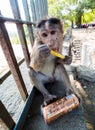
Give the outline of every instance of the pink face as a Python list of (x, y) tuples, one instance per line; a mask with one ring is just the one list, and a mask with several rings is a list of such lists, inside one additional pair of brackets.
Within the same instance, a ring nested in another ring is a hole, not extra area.
[(49, 48), (55, 51), (59, 52), (63, 39), (63, 35), (61, 31), (60, 30), (57, 25), (53, 26), (49, 26), (48, 22), (46, 22), (44, 27), (40, 29), (39, 30), (40, 34), (39, 32), (40, 35), (39, 35), (41, 39), (41, 41), (47, 45), (48, 47), (49, 45)]

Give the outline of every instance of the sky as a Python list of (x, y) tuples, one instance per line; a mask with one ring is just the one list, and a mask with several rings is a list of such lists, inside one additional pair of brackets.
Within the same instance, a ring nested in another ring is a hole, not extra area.
[(9, 0), (0, 0), (0, 8), (2, 15), (6, 16), (7, 17), (11, 17), (12, 19), (13, 15), (12, 14), (10, 5)]
[[(0, 0), (0, 10), (1, 12), (4, 17), (13, 18), (13, 16), (10, 4), (9, 0)], [(21, 17), (24, 21), (25, 20), (23, 8), (22, 4), (22, 0), (18, 0), (19, 4), (19, 8), (21, 13), (22, 11), (21, 16)], [(6, 26), (9, 31), (13, 31), (14, 30), (15, 31), (16, 30), (16, 26), (14, 24), (10, 24), (6, 23)]]

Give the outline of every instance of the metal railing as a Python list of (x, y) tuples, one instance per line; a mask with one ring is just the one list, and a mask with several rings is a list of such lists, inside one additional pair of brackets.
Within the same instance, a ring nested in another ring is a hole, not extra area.
[[(29, 20), (31, 19), (30, 16), (29, 9), (28, 5), (27, 0), (22, 0), (22, 2), (24, 10), (26, 21), (22, 20), (20, 14), (18, 3), (18, 1), (16, 0), (10, 0), (10, 3), (12, 11), (14, 18), (12, 18), (4, 17), (1, 13), (0, 16), (0, 44), (2, 48), (4, 53), (9, 66), (11, 72), (17, 85), (21, 95), (24, 101), (27, 99), (28, 95), (28, 93), (24, 82), (20, 71), (19, 68), (19, 64), (18, 64), (12, 47), (8, 32), (5, 25), (6, 22), (10, 22), (16, 24), (17, 29), (18, 33), (22, 48), (24, 55), (25, 60), (27, 64), (27, 66), (29, 66), (30, 58), (29, 50), (28, 50), (26, 37), (25, 36), (24, 27), (23, 29), (23, 24), (26, 24), (27, 26), (28, 31), (31, 45), (33, 46), (34, 37), (33, 36), (32, 26), (35, 24)], [(0, 103), (0, 117), (1, 119), (6, 125), (9, 129), (13, 129), (13, 128), (15, 125), (15, 123), (5, 107), (4, 106), (1, 100)], [(47, 0), (45, 1), (41, 0), (41, 3), (43, 6), (40, 7), (42, 11), (42, 7), (44, 8), (44, 6), (43, 4), (45, 3), (45, 7), (46, 5)], [(8, 73), (6, 76), (1, 78), (0, 80), (3, 80), (0, 83), (1, 83), (6, 79), (5, 77), (10, 75)], [(31, 5), (33, 1), (31, 0), (30, 1), (30, 5)], [(35, 3), (36, 6), (40, 4)], [(32, 13), (33, 15), (33, 12)], [(34, 14), (35, 16), (35, 13)]]

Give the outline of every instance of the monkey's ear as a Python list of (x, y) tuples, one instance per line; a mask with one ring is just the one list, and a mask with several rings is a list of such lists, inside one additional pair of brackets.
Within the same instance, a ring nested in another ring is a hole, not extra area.
[(35, 35), (38, 36), (36, 37), (40, 39), (39, 30), (35, 25), (35, 29), (34, 27)]

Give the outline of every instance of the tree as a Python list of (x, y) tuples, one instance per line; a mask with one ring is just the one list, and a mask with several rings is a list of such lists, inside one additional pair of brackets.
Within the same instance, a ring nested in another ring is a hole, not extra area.
[[(48, 13), (49, 11), (49, 16), (54, 16), (60, 18), (64, 20), (64, 23), (69, 25), (74, 22), (75, 24), (76, 22), (77, 27), (80, 27), (83, 20), (84, 16), (88, 10), (92, 10), (90, 12), (90, 16), (92, 21), (92, 17), (91, 16), (94, 16), (92, 15), (91, 14), (94, 12), (95, 8), (94, 10), (95, 6), (95, 0), (66, 0), (68, 1), (63, 0), (57, 1), (59, 0), (48, 0), (48, 6), (49, 4), (48, 8), (49, 6)], [(89, 16), (89, 13), (88, 14)]]
[[(76, 24), (78, 28), (80, 28), (82, 20), (82, 16), (90, 9), (92, 11), (95, 7), (95, 1), (93, 0), (88, 0), (90, 1), (86, 0), (83, 0), (79, 2), (77, 8), (75, 9), (76, 13)], [(88, 13), (88, 15), (89, 15), (89, 14)], [(92, 20), (92, 19), (91, 18), (91, 20)]]

